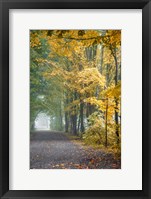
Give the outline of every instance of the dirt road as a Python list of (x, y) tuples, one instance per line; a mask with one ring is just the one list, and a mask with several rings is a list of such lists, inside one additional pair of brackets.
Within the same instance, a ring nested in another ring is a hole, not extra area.
[(101, 150), (96, 149), (98, 150), (91, 148), (93, 147), (86, 147), (79, 143), (81, 142), (77, 142), (68, 138), (65, 133), (58, 132), (42, 131), (37, 131), (39, 132), (32, 133), (30, 143), (30, 168), (33, 169), (120, 169), (120, 161), (114, 159), (113, 155), (110, 153), (106, 153)]

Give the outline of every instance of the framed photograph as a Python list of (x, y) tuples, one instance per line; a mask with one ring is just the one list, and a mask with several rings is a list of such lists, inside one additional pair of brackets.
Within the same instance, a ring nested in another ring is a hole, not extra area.
[(150, 114), (150, 61), (149, 57), (151, 36), (150, 25), (150, 13), (151, 5), (150, 1), (132, 0), (87, 1), (67, 0), (63, 2), (50, 0), (31, 0), (12, 0), (1, 2), (1, 58), (1, 116), (0, 120), (1, 170), (0, 176), (1, 182), (1, 198), (59, 198), (63, 197), (76, 198), (137, 198), (150, 199), (150, 170), (149, 166), (150, 158), (150, 124), (149, 120)]

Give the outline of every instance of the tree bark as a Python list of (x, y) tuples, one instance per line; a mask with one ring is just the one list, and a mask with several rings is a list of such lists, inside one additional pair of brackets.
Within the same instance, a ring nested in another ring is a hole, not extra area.
[(101, 47), (101, 55), (100, 68), (100, 72), (102, 75), (103, 67), (103, 61), (104, 49), (103, 44)]
[[(69, 132), (69, 111), (65, 111), (65, 132)], [(68, 95), (69, 94), (65, 93), (65, 107), (67, 107), (69, 102)]]
[(106, 148), (108, 144), (108, 140), (107, 127), (108, 113), (108, 99), (106, 99), (106, 115), (105, 119), (106, 117), (105, 128), (105, 146)]
[(68, 130), (69, 127), (68, 114), (69, 113), (65, 112), (65, 132), (68, 132), (69, 128)]
[(60, 102), (60, 116), (59, 114), (60, 120), (60, 129), (62, 132), (62, 109), (61, 100)]
[(81, 100), (80, 107), (80, 117), (81, 125), (81, 129), (80, 129), (83, 134), (84, 131), (84, 117), (83, 113), (84, 105), (82, 101)]
[(77, 135), (77, 115), (76, 114), (72, 116), (72, 133), (73, 135)]
[[(76, 104), (73, 108), (73, 112), (74, 112), (72, 115), (72, 133), (73, 135), (77, 135), (77, 115)], [(77, 94), (78, 93), (74, 92), (74, 97), (73, 95), (75, 101), (77, 98)]]
[[(118, 101), (119, 100), (115, 99), (115, 106), (116, 104), (115, 109), (115, 118), (116, 128), (115, 132), (117, 136), (117, 143), (119, 143), (119, 139), (118, 124), (118, 114), (117, 110), (118, 106)], [(118, 64), (116, 54), (116, 49), (115, 47), (115, 52), (113, 56), (114, 56), (115, 66), (115, 85), (119, 84), (118, 83)]]

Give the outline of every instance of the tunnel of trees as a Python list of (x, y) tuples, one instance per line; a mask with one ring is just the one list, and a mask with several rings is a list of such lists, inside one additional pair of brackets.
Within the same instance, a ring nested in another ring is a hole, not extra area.
[(63, 131), (70, 134), (79, 136), (89, 142), (89, 141), (107, 146), (108, 145), (119, 144), (121, 137), (121, 112), (120, 108), (121, 102), (121, 30), (31, 30), (30, 33), (30, 124), (31, 132), (35, 127), (35, 122), (38, 115), (42, 113), (48, 115), (50, 123), (50, 130)]

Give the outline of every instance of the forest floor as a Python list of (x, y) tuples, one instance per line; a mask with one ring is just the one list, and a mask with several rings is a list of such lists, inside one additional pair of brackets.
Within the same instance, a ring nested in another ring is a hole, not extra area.
[(78, 140), (77, 142), (75, 138), (70, 138), (64, 133), (58, 132), (42, 131), (38, 131), (36, 132), (31, 134), (30, 145), (30, 168), (33, 169), (119, 169), (121, 168), (121, 164), (120, 160), (116, 159), (112, 153), (111, 152), (107, 152), (101, 149), (96, 149), (90, 146), (84, 146), (82, 142)]

